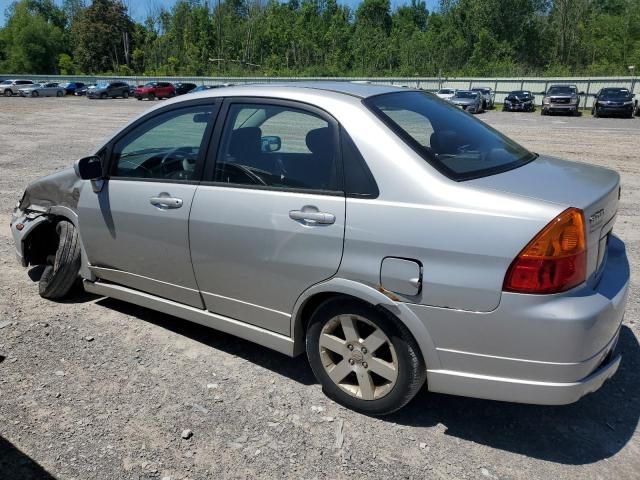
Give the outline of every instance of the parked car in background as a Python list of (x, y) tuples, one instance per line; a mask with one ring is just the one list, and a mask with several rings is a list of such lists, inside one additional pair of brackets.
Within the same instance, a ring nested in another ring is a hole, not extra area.
[(33, 85), (34, 82), (30, 80), (16, 79), (8, 79), (10, 80), (5, 80), (0, 83), (0, 92), (5, 96), (19, 95), (19, 88), (25, 87), (29, 85)]
[(75, 90), (74, 95), (77, 96), (85, 96), (87, 92), (88, 89), (92, 87), (95, 87), (95, 84), (85, 84), (84, 86), (79, 88)]
[(86, 85), (82, 82), (64, 82), (66, 83), (62, 83), (59, 85), (65, 89), (65, 93), (69, 95), (73, 95), (76, 91), (77, 90), (82, 88)]
[(607, 87), (598, 91), (595, 96), (591, 112), (594, 117), (611, 116), (622, 116), (632, 118), (634, 114), (635, 107), (634, 102), (635, 95), (630, 92), (628, 88), (621, 88)]
[(127, 98), (129, 97), (129, 86), (126, 82), (115, 81), (117, 82), (103, 83), (99, 83), (92, 87), (89, 87), (86, 92), (87, 97), (92, 99), (97, 98), (103, 99), (120, 97)]
[(503, 105), (503, 111), (516, 111), (533, 112), (535, 109), (535, 97), (530, 91), (522, 90), (517, 90), (509, 93), (505, 98)]
[(483, 107), (485, 100), (481, 92), (477, 91), (463, 90), (457, 90), (454, 95), (450, 100), (450, 102), (466, 111), (470, 113), (480, 113), (484, 111)]
[(573, 85), (551, 85), (546, 92), (543, 92), (543, 98), (542, 102), (541, 115), (547, 115), (551, 113), (568, 113), (572, 115), (579, 115), (579, 107), (581, 96), (585, 92), (579, 92), (577, 86)]
[(212, 89), (222, 88), (233, 85), (231, 84), (215, 84), (213, 85), (202, 85), (198, 86), (189, 92), (190, 93), (195, 93)]
[(483, 97), (483, 110), (493, 109), (495, 101), (495, 94), (491, 88), (487, 87), (476, 87), (471, 89), (471, 91), (480, 92)]
[(436, 92), (436, 96), (438, 96), (438, 97), (446, 100), (450, 100), (455, 94), (456, 90), (455, 89), (447, 88), (442, 88)]
[(140, 87), (136, 87), (134, 95), (138, 100), (147, 99), (151, 101), (157, 99), (170, 98), (176, 96), (176, 90), (173, 84), (166, 82), (150, 82)]
[[(43, 265), (38, 291), (43, 298), (63, 299), (81, 276), (86, 292), (131, 302), (241, 337), (291, 356), (305, 353), (322, 390), (337, 402), (370, 415), (388, 414), (406, 405), (425, 384), (429, 391), (514, 402), (554, 405), (571, 403), (601, 387), (617, 370), (622, 357), (616, 349), (629, 292), (630, 272), (623, 242), (612, 233), (619, 205), (620, 175), (606, 168), (537, 155), (475, 118), (423, 91), (389, 86), (331, 82), (296, 82), (290, 84), (241, 86), (180, 97), (138, 117), (73, 166), (31, 183), (17, 202), (9, 224), (21, 265)], [(218, 146), (207, 154), (202, 150), (212, 143)]]
[(178, 95), (182, 95), (188, 93), (193, 90), (197, 87), (197, 85), (193, 83), (179, 82), (175, 84), (175, 94)]
[(45, 83), (35, 84), (20, 88), (19, 92), (21, 96), (26, 97), (31, 96), (29, 97), (52, 96), (63, 97), (66, 93), (64, 88), (60, 86), (57, 82), (51, 82)]

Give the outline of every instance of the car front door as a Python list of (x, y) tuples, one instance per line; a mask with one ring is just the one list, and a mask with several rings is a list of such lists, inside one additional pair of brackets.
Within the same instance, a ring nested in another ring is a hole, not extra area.
[(203, 308), (190, 259), (188, 220), (194, 194), (201, 175), (204, 158), (204, 146), (209, 140), (213, 123), (218, 107), (210, 100), (200, 101), (179, 107), (173, 106), (152, 113), (135, 123), (109, 143), (104, 154), (110, 159), (110, 174), (103, 184), (97, 183), (82, 190), (78, 206), (80, 231), (92, 272), (99, 278), (196, 307)]
[(329, 115), (314, 108), (289, 102), (258, 99), (235, 99), (226, 101), (214, 137), (217, 148), (211, 148), (204, 179), (195, 196), (189, 224), (192, 259), (196, 276), (206, 307), (210, 311), (286, 335), (290, 334), (291, 313), (298, 296), (309, 287), (335, 275), (342, 257), (345, 215), (345, 197), (342, 184), (342, 167), (338, 144), (338, 125)]

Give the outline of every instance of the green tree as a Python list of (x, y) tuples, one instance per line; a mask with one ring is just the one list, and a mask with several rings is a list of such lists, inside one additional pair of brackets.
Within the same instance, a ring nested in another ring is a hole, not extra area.
[(128, 16), (126, 8), (120, 0), (93, 0), (92, 5), (82, 12), (79, 18), (73, 25), (74, 35), (77, 41), (74, 51), (74, 57), (81, 70), (88, 73), (95, 73), (118, 70), (119, 66), (130, 64), (131, 38), (134, 30), (132, 21)]
[(0, 32), (0, 44), (5, 52), (1, 56), (0, 69), (5, 72), (24, 73), (57, 73), (57, 57), (63, 51), (63, 33), (61, 28), (48, 19), (34, 7), (35, 2), (24, 0), (13, 4), (8, 13), (7, 24)]

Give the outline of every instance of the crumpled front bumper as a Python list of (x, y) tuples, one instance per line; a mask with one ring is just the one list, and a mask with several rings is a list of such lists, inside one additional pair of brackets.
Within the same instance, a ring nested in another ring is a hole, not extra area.
[(18, 262), (24, 267), (28, 267), (28, 262), (25, 253), (25, 240), (34, 229), (43, 222), (47, 221), (47, 217), (45, 214), (38, 212), (26, 212), (19, 210), (17, 207), (12, 214), (10, 222), (10, 229), (14, 240), (15, 250), (15, 255)]

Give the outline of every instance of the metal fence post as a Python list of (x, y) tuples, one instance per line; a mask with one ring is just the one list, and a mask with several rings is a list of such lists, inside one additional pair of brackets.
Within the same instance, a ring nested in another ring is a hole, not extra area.
[(584, 107), (582, 108), (587, 109), (587, 103), (590, 93), (591, 80), (590, 78), (587, 82), (587, 89), (585, 97), (584, 106)]

